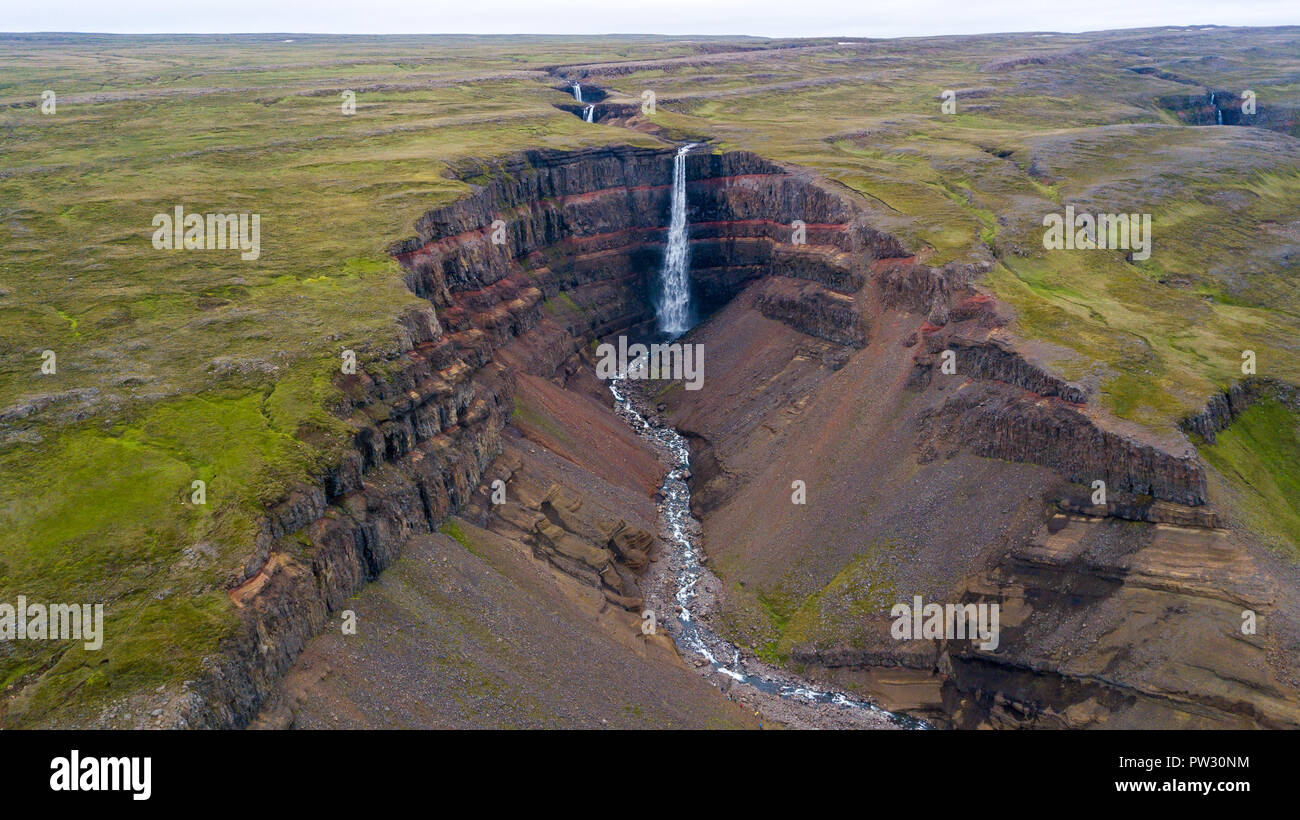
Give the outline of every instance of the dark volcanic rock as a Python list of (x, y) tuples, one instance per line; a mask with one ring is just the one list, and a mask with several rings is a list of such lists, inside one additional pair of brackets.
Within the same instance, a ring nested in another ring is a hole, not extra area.
[[(190, 726), (245, 726), (326, 617), (393, 562), (408, 537), (437, 528), (448, 515), (466, 507), (501, 445), (501, 432), (512, 411), (518, 375), (558, 375), (590, 339), (628, 331), (651, 320), (651, 296), (666, 237), (673, 151), (620, 146), (571, 152), (529, 151), (493, 166), (465, 164), (460, 176), (483, 185), (476, 192), (417, 220), (415, 237), (391, 249), (406, 270), (407, 285), (438, 308), (408, 312), (400, 320), (409, 348), (382, 373), (362, 371), (339, 379), (348, 400), (339, 410), (353, 425), (352, 445), (322, 479), (321, 486), (302, 489), (271, 511), (243, 575), (228, 582), (244, 626), (194, 688), (173, 723)], [(749, 153), (701, 154), (687, 161), (694, 275), (705, 306), (721, 304), (776, 267), (805, 286), (772, 291), (766, 311), (808, 332), (848, 344), (864, 344), (867, 331), (849, 295), (865, 283), (870, 260), (902, 250), (896, 241), (868, 227), (850, 202), (810, 179)], [(561, 513), (574, 497), (559, 488), (514, 518), (540, 553), (577, 579), (596, 585), (615, 606), (635, 609), (642, 598), (635, 574), (647, 565), (649, 534), (619, 521), (579, 534)], [(802, 242), (793, 242), (796, 219), (804, 224)], [(304, 554), (297, 533), (313, 546)]]
[(1180, 456), (1097, 426), (1090, 417), (1069, 403), (1058, 399), (1028, 398), (1021, 389), (990, 382), (977, 382), (925, 416), (921, 436), (921, 449), (935, 451), (943, 440), (970, 449), (981, 456), (1039, 464), (1057, 469), (1074, 481), (1088, 484), (1097, 479), (1105, 481), (1108, 490), (1153, 496), (1187, 505), (1200, 505), (1207, 502), (1205, 471), (1193, 452)]

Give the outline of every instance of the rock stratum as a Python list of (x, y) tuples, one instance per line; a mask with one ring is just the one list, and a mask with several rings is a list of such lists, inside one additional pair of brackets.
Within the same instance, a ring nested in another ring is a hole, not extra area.
[[(892, 235), (874, 228), (852, 192), (750, 153), (700, 149), (686, 158), (691, 280), (703, 323), (687, 336), (707, 351), (706, 388), (698, 393), (665, 386), (662, 408), (692, 442), (694, 500), (710, 558), (724, 582), (721, 619), (742, 646), (775, 645), (782, 662), (947, 726), (1300, 726), (1296, 697), (1295, 570), (1237, 532), (1217, 528), (1202, 461), (1179, 430), (1158, 434), (1114, 418), (1050, 364), (1061, 352), (1016, 339), (1011, 312), (980, 285), (982, 263), (928, 266)], [(639, 612), (659, 548), (652, 500), (663, 466), (617, 419), (593, 367), (593, 341), (615, 335), (648, 336), (669, 214), (673, 150), (615, 146), (568, 152), (534, 150), (491, 164), (464, 164), (456, 172), (477, 191), (418, 219), (413, 238), (392, 247), (410, 290), (430, 303), (403, 316), (404, 352), (385, 366), (341, 378), (352, 445), (321, 486), (303, 488), (272, 510), (244, 572), (228, 584), (245, 629), (184, 699), (171, 705), (174, 726), (330, 725), (315, 703), (349, 703), (358, 726), (377, 715), (358, 706), (421, 679), (409, 666), (417, 645), (374, 647), (375, 677), (361, 674), (326, 628), (335, 612), (354, 605), (399, 633), (419, 626), (394, 613), (390, 580), (348, 603), (410, 549), (396, 578), (474, 578), (451, 545), (496, 556), (494, 566), (545, 605), (584, 613), (604, 652), (626, 653), (676, 681), (682, 665), (667, 637), (639, 635)], [(998, 601), (1004, 610), (1002, 645), (991, 653), (961, 643), (897, 642), (888, 635), (888, 605), (915, 594), (939, 601)], [(772, 632), (759, 600), (784, 599), (801, 629)], [(744, 725), (749, 715), (709, 693), (690, 691), (729, 724)], [(405, 705), (409, 725), (458, 725), (464, 718)], [(858, 555), (889, 544), (872, 573), (843, 588)], [(1078, 500), (1092, 481), (1105, 480), (1113, 501), (1100, 508)], [(1255, 609), (1275, 628), (1240, 635), (1240, 610)], [(665, 705), (660, 726), (691, 722), (681, 700)], [(789, 503), (795, 478), (811, 488), (807, 506)], [(601, 686), (632, 685), (612, 662)], [(516, 714), (501, 717), (507, 724), (547, 725)], [(1200, 428), (1223, 416), (1213, 402)], [(505, 503), (491, 502), (494, 484), (505, 488)]]

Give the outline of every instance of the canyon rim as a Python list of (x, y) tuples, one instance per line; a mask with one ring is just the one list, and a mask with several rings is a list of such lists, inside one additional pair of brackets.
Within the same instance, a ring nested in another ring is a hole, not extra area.
[(923, 37), (195, 35), (0, 34), (0, 244), (0, 727), (32, 729), (828, 728), (835, 729), (1300, 729), (1300, 268), (1300, 27), (1161, 26), (1141, 29)]

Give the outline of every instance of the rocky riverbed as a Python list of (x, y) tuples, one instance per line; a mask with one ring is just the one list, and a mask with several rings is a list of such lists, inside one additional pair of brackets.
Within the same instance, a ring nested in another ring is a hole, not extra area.
[(690, 512), (690, 455), (684, 439), (658, 415), (639, 389), (644, 383), (623, 378), (612, 381), (610, 386), (619, 416), (639, 435), (657, 445), (668, 468), (657, 499), (660, 512), (659, 535), (665, 547), (649, 570), (646, 586), (645, 610), (656, 613), (656, 623), (669, 631), (688, 664), (721, 688), (727, 697), (753, 710), (755, 715), (794, 728), (928, 728), (921, 721), (887, 711), (861, 699), (819, 686), (745, 655), (710, 628), (716, 592), (722, 582), (705, 566), (707, 559), (698, 548), (699, 523)]

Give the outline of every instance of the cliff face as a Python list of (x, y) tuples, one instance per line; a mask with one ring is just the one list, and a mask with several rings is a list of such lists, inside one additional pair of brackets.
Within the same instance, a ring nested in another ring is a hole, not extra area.
[[(521, 495), (497, 511), (487, 504), (484, 471), (502, 451), (502, 429), (517, 410), (516, 393), (520, 377), (565, 378), (579, 369), (577, 354), (589, 340), (642, 327), (653, 318), (652, 299), (669, 217), (673, 151), (621, 147), (566, 153), (534, 151), (491, 166), (466, 165), (457, 172), (483, 185), (475, 193), (418, 219), (415, 237), (393, 248), (411, 289), (434, 306), (403, 317), (408, 350), (382, 371), (339, 377), (348, 402), (340, 409), (355, 429), (351, 448), (318, 487), (303, 488), (268, 513), (267, 523), (241, 578), (231, 578), (230, 598), (239, 608), (246, 628), (174, 710), (176, 726), (240, 726), (248, 722), (328, 615), (393, 562), (407, 538), (436, 528), (449, 514), (464, 508), (531, 544), (537, 553), (571, 576), (595, 587), (614, 605), (633, 610), (641, 601), (636, 576), (644, 568), (651, 535), (625, 523), (587, 520), (569, 489), (541, 485), (528, 471), (498, 467), (491, 477), (509, 481)], [(803, 282), (798, 293), (771, 309), (786, 321), (818, 333), (864, 340), (864, 324), (843, 307), (864, 280), (873, 254), (902, 253), (896, 242), (868, 228), (844, 199), (753, 154), (698, 154), (688, 158), (688, 196), (692, 210), (691, 244), (699, 298), (708, 311), (776, 267)], [(804, 221), (806, 242), (792, 242), (795, 219)]]
[[(508, 280), (525, 295), (533, 287), (545, 298), (598, 281), (613, 281), (645, 299), (641, 307), (648, 310), (669, 221), (672, 151), (607, 147), (572, 153), (530, 152), (495, 166), (466, 166), (459, 171), (468, 178), (489, 180), (481, 190), (447, 207), (430, 212), (417, 222), (417, 236), (393, 248), (407, 271), (410, 289), (441, 307), (480, 312), (487, 303), (471, 294)], [(706, 312), (732, 299), (749, 281), (778, 271), (840, 293), (853, 293), (864, 284), (870, 260), (904, 254), (897, 241), (868, 227), (848, 200), (751, 153), (691, 154), (686, 160), (693, 284)], [(467, 321), (496, 327), (493, 317), (477, 316)], [(444, 312), (443, 319), (454, 331), (460, 326)], [(494, 237), (493, 222), (505, 226)], [(495, 294), (481, 293), (491, 303)]]
[(1253, 111), (1243, 104), (1247, 101), (1235, 91), (1221, 89), (1216, 91), (1197, 94), (1161, 96), (1157, 101), (1160, 106), (1172, 112), (1182, 124), (1198, 126), (1252, 126), (1294, 135), (1300, 126), (1300, 118), (1294, 108), (1284, 104), (1268, 103), (1256, 103)]
[[(1022, 541), (1009, 543), (987, 567), (954, 584), (947, 599), (967, 603), (997, 603), (1002, 610), (999, 647), (990, 652), (965, 639), (901, 644), (884, 638), (866, 648), (845, 643), (797, 646), (791, 658), (844, 685), (856, 685), (942, 724), (966, 728), (1293, 728), (1300, 724), (1296, 693), (1294, 602), (1286, 592), (1295, 581), (1295, 569), (1226, 530), (1169, 525), (1143, 526), (1088, 516), (1057, 514)], [(1268, 621), (1268, 628), (1250, 632), (1241, 628), (1246, 611)], [(883, 636), (888, 624), (875, 624)]]
[[(1007, 309), (972, 283), (980, 272), (971, 266), (926, 267), (908, 258), (875, 262), (876, 297), (883, 310), (918, 313), (927, 319), (904, 343), (915, 349), (907, 384), (923, 391), (935, 381), (957, 379), (965, 388), (924, 411), (917, 441), (924, 461), (963, 447), (982, 456), (1051, 467), (1077, 483), (1104, 480), (1109, 491), (1150, 497), (1183, 505), (1199, 506), (1207, 502), (1205, 470), (1188, 442), (1176, 436), (1154, 436), (1117, 420), (1095, 406), (1085, 387), (1060, 378), (1023, 349), (1027, 347), (1003, 328), (1012, 321)], [(943, 371), (945, 357), (950, 361), (948, 374)]]
[[(1241, 532), (1219, 528), (1217, 516), (1203, 505), (1152, 499), (1152, 492), (1175, 498), (1203, 490), (1203, 469), (1195, 459), (1107, 419), (1088, 403), (1065, 399), (1087, 392), (1044, 369), (999, 328), (997, 306), (955, 293), (943, 327), (932, 324), (933, 304), (918, 296), (914, 312), (890, 307), (874, 314), (871, 343), (851, 351), (772, 321), (740, 297), (694, 333), (693, 339), (717, 351), (707, 391), (673, 391), (666, 400), (673, 423), (689, 433), (694, 467), (693, 496), (711, 566), (722, 574), (719, 626), (741, 645), (770, 651), (816, 679), (877, 697), (882, 704), (944, 725), (966, 727), (1297, 727), (1297, 568)], [(933, 604), (998, 604), (1002, 614), (999, 646), (988, 652), (961, 640), (899, 641), (891, 633), (890, 608), (915, 596)], [(1073, 478), (1108, 481), (1108, 504), (1094, 506)], [(955, 351), (955, 373), (941, 370), (944, 350)], [(1247, 610), (1269, 627), (1242, 630)], [(794, 480), (807, 488), (802, 504), (790, 496)], [(756, 306), (768, 281), (753, 285)], [(875, 306), (870, 286), (858, 298)]]
[[(654, 550), (652, 534), (627, 520), (595, 513), (582, 496), (582, 483), (527, 447), (502, 442), (509, 423), (549, 453), (599, 476), (603, 465), (546, 421), (558, 414), (588, 418), (569, 393), (607, 400), (583, 362), (590, 340), (646, 328), (651, 321), (670, 208), (673, 151), (611, 146), (575, 152), (531, 151), (492, 165), (468, 164), (456, 170), (479, 186), (474, 193), (419, 218), (414, 237), (393, 247), (410, 289), (432, 305), (403, 317), (408, 349), (381, 370), (339, 378), (348, 401), (340, 409), (355, 430), (348, 453), (317, 487), (304, 488), (274, 509), (241, 578), (232, 578), (230, 594), (247, 627), (176, 711), (176, 725), (239, 726), (247, 723), (327, 616), (395, 560), (404, 542), (461, 510), (478, 524), (529, 547), (534, 556), (600, 594), (608, 605), (633, 613), (641, 604), (640, 576)], [(871, 228), (853, 198), (801, 172), (744, 152), (711, 154), (702, 147), (686, 160), (692, 283), (702, 314), (728, 308), (817, 344), (801, 356), (837, 372), (854, 353), (895, 363), (876, 375), (921, 397), (906, 409), (893, 463), (946, 461), (959, 452), (1046, 467), (1077, 481), (1102, 476), (1115, 488), (1193, 506), (1204, 501), (1204, 477), (1194, 458), (1116, 428), (1089, 406), (1087, 392), (1034, 363), (1003, 330), (1011, 316), (973, 283), (983, 271), (977, 266), (928, 267), (915, 261), (895, 238)], [(734, 487), (732, 455), (715, 445), (724, 411), (703, 409), (712, 419), (684, 425), (710, 487), (697, 486), (697, 501), (723, 505)], [(787, 367), (736, 337), (707, 339), (711, 373)], [(940, 359), (952, 350), (968, 388), (946, 392)], [(507, 504), (489, 504), (487, 485), (498, 478), (510, 488)], [(734, 429), (758, 446), (750, 417)], [(603, 421), (589, 417), (591, 436)]]
[(1202, 410), (1183, 419), (1182, 428), (1189, 433), (1197, 435), (1213, 445), (1217, 439), (1217, 433), (1228, 426), (1250, 406), (1261, 399), (1272, 398), (1293, 409), (1300, 409), (1300, 389), (1293, 385), (1267, 378), (1249, 377), (1230, 386), (1226, 391), (1211, 396)]
[(1204, 470), (1190, 448), (1177, 455), (1103, 428), (1079, 407), (1050, 395), (1034, 394), (1027, 398), (1024, 391), (1001, 383), (981, 383), (954, 397), (928, 415), (921, 433), (921, 448), (926, 457), (935, 457), (946, 447), (967, 445), (980, 456), (1040, 464), (1056, 469), (1073, 481), (1089, 486), (1093, 480), (1104, 480), (1108, 491), (1151, 496), (1187, 505), (1202, 505), (1207, 501)]

